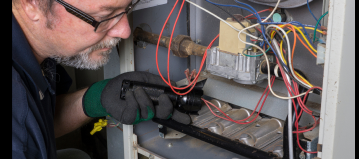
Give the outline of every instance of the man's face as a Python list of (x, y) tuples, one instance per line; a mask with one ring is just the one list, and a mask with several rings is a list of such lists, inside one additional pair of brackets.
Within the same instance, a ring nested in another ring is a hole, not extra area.
[[(128, 38), (130, 34), (130, 29), (128, 24), (127, 15), (124, 15), (116, 25), (107, 31), (98, 33), (94, 33), (94, 27), (75, 16), (67, 12), (63, 6), (56, 2), (54, 2), (52, 10), (53, 15), (49, 15), (47, 20), (44, 24), (43, 32), (44, 44), (51, 50), (49, 56), (66, 65), (84, 69), (97, 69), (101, 66), (107, 63), (109, 54), (114, 46), (122, 39)], [(126, 7), (130, 4), (131, 0), (88, 0), (84, 1), (74, 0), (65, 0), (65, 1), (99, 21), (111, 17), (124, 11)]]

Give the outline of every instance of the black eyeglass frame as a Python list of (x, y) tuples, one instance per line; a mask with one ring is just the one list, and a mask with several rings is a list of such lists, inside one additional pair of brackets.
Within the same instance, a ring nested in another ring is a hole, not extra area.
[(91, 16), (87, 14), (73, 6), (67, 3), (62, 0), (54, 0), (63, 6), (65, 7), (66, 11), (70, 13), (84, 21), (89, 24), (93, 26), (95, 29), (95, 33), (98, 27), (102, 22), (107, 21), (126, 13), (127, 14), (137, 5), (140, 0), (138, 0), (134, 3), (133, 4), (128, 6), (125, 10), (125, 11), (118, 14), (110, 18), (103, 20), (99, 22), (97, 21)]

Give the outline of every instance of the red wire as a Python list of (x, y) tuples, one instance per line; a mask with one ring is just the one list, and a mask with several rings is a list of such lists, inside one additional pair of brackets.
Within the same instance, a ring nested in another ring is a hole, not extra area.
[[(260, 11), (257, 13), (261, 13), (266, 11), (270, 11), (270, 9), (265, 9)], [(248, 15), (245, 17), (243, 18), (247, 18), (254, 15), (255, 14), (251, 14), (249, 15)]]
[[(297, 130), (292, 132), (297, 134), (297, 142), (298, 146), (303, 152), (310, 153), (317, 153), (317, 150), (316, 152), (312, 152), (304, 150), (301, 146), (299, 140), (299, 133), (301, 133), (309, 131), (315, 128), (315, 127), (317, 123), (314, 116), (310, 113), (307, 113), (311, 115), (312, 115), (313, 119), (314, 119), (315, 123), (312, 128), (305, 130), (301, 130), (300, 132), (298, 127), (299, 117), (301, 116), (304, 109), (305, 108), (309, 110), (307, 107), (306, 108), (303, 102), (302, 102), (300, 97), (298, 97), (298, 102), (300, 99), (299, 105), (303, 108), (299, 115), (297, 114), (297, 110), (295, 106), (294, 109), (297, 117), (295, 122), (295, 126)], [(281, 66), (279, 65), (280, 70), (283, 76), (283, 79), (285, 83), (289, 93), (292, 97), (291, 91), (290, 93), (289, 89), (292, 86), (290, 86), (288, 81), (287, 80), (284, 76), (284, 72)], [(311, 87), (306, 93), (304, 98), (305, 100), (308, 94), (312, 89), (317, 88), (322, 89), (319, 87)], [(299, 93), (298, 89), (294, 89), (294, 95), (300, 94)], [(293, 80), (293, 83), (294, 87), (297, 87), (297, 85)], [(292, 99), (293, 103), (295, 103), (294, 99)], [(278, 60), (277, 58), (277, 62), (278, 64)], [(292, 89), (293, 91), (293, 88)]]
[[(298, 117), (295, 123), (295, 126), (297, 130), (298, 134), (297, 132), (297, 141), (299, 148), (304, 152), (313, 154), (318, 152), (317, 151), (313, 152), (304, 150), (301, 146), (299, 140), (299, 132), (306, 132), (307, 130), (298, 131), (299, 127), (298, 129), (298, 119), (299, 119)], [(307, 96), (310, 91), (316, 88), (322, 90), (320, 87), (315, 86), (311, 88), (310, 88), (305, 95), (304, 99), (306, 99)], [(315, 121), (315, 123), (311, 129), (314, 129), (317, 123), (317, 121), (316, 121), (314, 116), (312, 114), (312, 116)], [(299, 117), (301, 115), (300, 113)], [(308, 130), (309, 132), (309, 129)]]
[[(165, 22), (159, 35), (159, 36), (156, 49), (156, 63), (157, 69), (159, 73), (160, 76), (164, 82), (168, 85), (172, 84), (170, 83), (169, 83), (165, 80), (160, 71), (158, 64), (158, 51), (159, 45), (163, 31), (165, 28), (168, 21), (176, 6), (179, 0), (177, 0), (174, 5), (167, 18)], [(182, 90), (187, 88), (193, 84), (194, 84), (194, 81), (193, 81), (185, 87), (173, 87), (176, 89)], [(182, 6), (181, 8), (183, 7), (183, 3), (182, 2)], [(175, 90), (174, 92), (176, 93)], [(177, 23), (177, 20), (176, 21)]]
[[(214, 42), (219, 36), (219, 33), (211, 42), (208, 46), (206, 50), (202, 59), (202, 60), (199, 71), (196, 76), (194, 80), (190, 83), (194, 83), (192, 82), (196, 83), (200, 74), (201, 71), (204, 64), (204, 62), (206, 58), (207, 54), (207, 51), (210, 47), (211, 49), (211, 47)], [(178, 95), (185, 95), (187, 94), (194, 88), (195, 84), (192, 85), (191, 89), (184, 93), (179, 93), (174, 90), (172, 85), (171, 84), (169, 85), (173, 92), (177, 94)]]
[[(312, 111), (308, 109), (305, 105), (303, 101), (299, 96), (297, 99), (297, 100), (299, 103), (302, 109), (307, 113), (311, 115), (312, 115)], [(295, 90), (298, 95), (299, 93), (298, 87), (297, 82), (296, 84), (293, 80), (294, 84)], [(306, 99), (305, 97), (304, 99)]]
[[(248, 124), (253, 122), (257, 118), (260, 113), (267, 98), (269, 94), (269, 89), (267, 92), (268, 87), (267, 85), (267, 87), (263, 93), (258, 103), (257, 104), (256, 108), (255, 108), (250, 116), (245, 119), (239, 120), (234, 120), (227, 115), (221, 110), (213, 104), (208, 101), (206, 101), (206, 100), (202, 98), (202, 99), (205, 103), (212, 113), (213, 114), (218, 117), (222, 119), (223, 119), (234, 122), (234, 123), (241, 124)], [(262, 98), (265, 93), (266, 93), (266, 96), (262, 103), (262, 104), (260, 108), (260, 109), (255, 117), (255, 118), (248, 122), (238, 122), (241, 121), (246, 120), (250, 118), (254, 113), (258, 106)], [(209, 107), (208, 103), (210, 104), (217, 109), (225, 116), (228, 118), (221, 117), (214, 113), (210, 107)], [(271, 81), (272, 85), (273, 85), (275, 78), (276, 77), (272, 76)]]
[(158, 65), (158, 51), (159, 45), (163, 31), (164, 30), (167, 23), (169, 19), (177, 4), (179, 0), (177, 0), (174, 5), (167, 18), (165, 22), (159, 35), (158, 41), (156, 49), (156, 63), (157, 69), (159, 73), (160, 76), (164, 82), (168, 85), (168, 83), (164, 78), (161, 73)]
[[(156, 64), (158, 72), (163, 81), (171, 88), (173, 92), (179, 95), (184, 95), (188, 93), (193, 89), (198, 78), (201, 70), (204, 64), (206, 58), (207, 52), (207, 50), (205, 52), (201, 62), (200, 69), (197, 75), (191, 83), (184, 87), (174, 87), (171, 85), (169, 73), (169, 62), (168, 64), (167, 64), (168, 82), (165, 80), (161, 73), (159, 69), (158, 62), (158, 50), (160, 39), (162, 35), (163, 31), (165, 27), (165, 23), (166, 25), (172, 13), (178, 2), (178, 0), (177, 0), (175, 4), (167, 18), (159, 35), (159, 37), (156, 49)], [(169, 51), (173, 35), (174, 30), (184, 3), (186, 1), (184, 0), (182, 4), (178, 15), (175, 22), (172, 32), (169, 44)], [(191, 86), (192, 85), (191, 89), (184, 93), (179, 93), (173, 89), (183, 90), (186, 89)], [(216, 39), (218, 38), (219, 34), (218, 34), (216, 38), (209, 44), (207, 48), (208, 50)], [(169, 58), (170, 54), (168, 54), (168, 63), (169, 61)]]
[[(261, 106), (262, 107), (263, 106), (265, 101), (266, 101), (266, 99), (269, 94), (269, 89), (267, 93), (268, 86), (267, 86), (261, 97), (258, 102), (255, 108), (252, 112), (251, 115), (246, 118), (241, 120), (236, 120), (239, 121), (244, 121), (250, 118), (254, 113), (257, 109), (257, 108), (259, 105), (260, 101), (261, 101), (263, 96), (265, 93), (266, 92), (267, 92), (266, 96)], [(271, 85), (272, 87), (275, 79), (275, 76), (272, 76), (271, 81)], [(260, 113), (261, 109), (262, 108), (260, 108), (259, 112), (257, 113), (257, 117), (259, 113)]]
[(169, 70), (170, 55), (171, 49), (170, 51), (173, 36), (176, 26), (178, 20), (182, 10), (183, 6), (185, 2), (185, 0), (183, 0), (183, 2), (182, 3), (179, 11), (174, 24), (170, 38), (168, 49), (167, 67), (168, 83), (170, 84), (168, 84), (174, 92), (176, 92), (173, 88), (172, 83), (171, 85)]

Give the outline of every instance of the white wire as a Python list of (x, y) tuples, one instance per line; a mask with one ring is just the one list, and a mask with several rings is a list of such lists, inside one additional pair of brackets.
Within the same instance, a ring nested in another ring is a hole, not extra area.
[[(294, 154), (293, 151), (293, 134), (292, 129), (293, 131), (292, 124), (292, 99), (288, 99), (288, 136), (289, 158), (292, 159), (293, 159)], [(286, 73), (286, 77), (288, 81), (288, 82), (290, 86), (290, 79), (288, 75)], [(288, 97), (290, 97), (290, 93), (288, 91)]]
[[(276, 51), (280, 51), (279, 42), (278, 43), (276, 39), (274, 39), (273, 38), (272, 43)], [(289, 91), (293, 93), (294, 95), (294, 91), (290, 88), (292, 87), (289, 87)], [(277, 74), (279, 69), (279, 67), (278, 63), (276, 66), (278, 66), (277, 69)], [(278, 53), (279, 58), (283, 58), (280, 53), (279, 55)], [(287, 80), (290, 82), (290, 79)], [(285, 75), (289, 77), (287, 74)], [(288, 48), (289, 50), (291, 49), (289, 48)], [(285, 69), (284, 67), (283, 69)], [(284, 76), (283, 77), (284, 79)]]
[[(239, 32), (242, 31), (238, 29), (233, 26), (223, 19), (219, 17), (213, 13), (207, 10), (193, 2), (189, 1), (191, 0), (185, 0), (189, 3), (195, 6), (211, 15), (223, 22), (229, 26), (233, 29)], [(253, 38), (258, 39), (258, 40), (263, 41), (263, 39), (261, 38), (259, 38), (253, 35), (246, 32), (243, 33)]]
[[(293, 157), (293, 142), (292, 125), (292, 100), (290, 99), (288, 99), (288, 118), (287, 116), (288, 122), (288, 136), (289, 154), (289, 158), (292, 159)], [(280, 48), (278, 42), (274, 39), (273, 38), (272, 43), (276, 51), (280, 51)], [(290, 79), (288, 75), (289, 74), (285, 74), (285, 78), (283, 75), (282, 77), (284, 78), (282, 79), (287, 78), (288, 84), (291, 85)], [(292, 91), (289, 86), (288, 95), (290, 98), (290, 91)], [(288, 48), (289, 50), (291, 49), (289, 48)], [(278, 55), (281, 56), (280, 54)], [(279, 57), (281, 58), (283, 57)], [(276, 66), (278, 66), (277, 64)]]
[[(256, 24), (255, 24), (246, 28), (242, 29), (238, 34), (238, 39), (242, 42), (248, 45), (250, 45), (257, 48), (258, 49), (262, 52), (266, 60), (268, 72), (268, 83), (271, 93), (276, 97), (282, 99), (291, 99), (299, 97), (305, 95), (305, 92), (296, 96), (288, 97), (284, 97), (280, 96), (273, 92), (272, 88), (270, 84), (270, 74), (269, 61), (267, 56), (264, 50), (260, 47), (256, 45), (242, 40), (239, 36), (241, 33), (247, 29), (249, 29), (258, 25), (260, 24), (258, 23)], [(262, 21), (262, 22), (265, 21), (273, 14), (277, 7), (280, 1), (281, 0), (278, 0), (278, 1), (275, 7), (271, 13), (267, 18)]]
[[(284, 34), (287, 42), (288, 52), (288, 57), (291, 57), (291, 51), (290, 46), (289, 39), (285, 31), (280, 27), (276, 25), (268, 25), (266, 28), (267, 31), (269, 29), (267, 28), (274, 27), (278, 29)], [(306, 87), (311, 88), (311, 86), (310, 86), (301, 80), (297, 78), (297, 75), (296, 77), (295, 72), (292, 66), (291, 61), (292, 60), (288, 60), (289, 64), (289, 68), (290, 72), (292, 72), (294, 78), (303, 85), (308, 86)], [(279, 49), (278, 55), (281, 56), (280, 51)]]

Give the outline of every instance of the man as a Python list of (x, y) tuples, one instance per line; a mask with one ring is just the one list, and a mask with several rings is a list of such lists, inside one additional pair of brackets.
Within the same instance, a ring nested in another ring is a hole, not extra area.
[(159, 99), (159, 105), (154, 106), (148, 96), (142, 88), (126, 92), (126, 101), (118, 98), (120, 88), (123, 79), (132, 80), (165, 85), (160, 77), (146, 72), (133, 72), (122, 74), (112, 79), (96, 82), (89, 87), (70, 94), (59, 94), (56, 85), (56, 76), (67, 77), (59, 73), (56, 64), (60, 63), (82, 69), (97, 69), (107, 63), (108, 55), (119, 40), (128, 38), (131, 31), (128, 24), (127, 14), (134, 6), (130, 0), (88, 0), (84, 1), (74, 0), (12, 0), (12, 96), (12, 150), (13, 158), (56, 158), (55, 138), (70, 132), (88, 122), (94, 117), (110, 115), (124, 124), (136, 124), (142, 121), (150, 120), (154, 117), (165, 119), (171, 118), (181, 123), (190, 124), (189, 116), (174, 110), (170, 100), (167, 95), (161, 95)]

